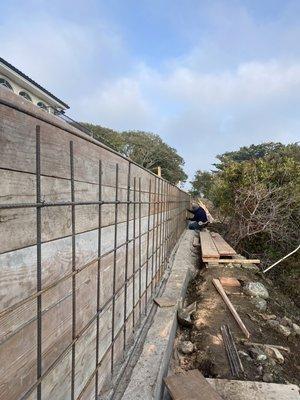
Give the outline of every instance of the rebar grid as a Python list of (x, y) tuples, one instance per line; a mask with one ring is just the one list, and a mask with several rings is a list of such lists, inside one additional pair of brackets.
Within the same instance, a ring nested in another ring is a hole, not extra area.
[[(112, 377), (114, 372), (114, 367), (117, 360), (115, 354), (115, 344), (122, 332), (123, 340), (123, 357), (125, 353), (128, 340), (140, 325), (142, 320), (142, 314), (147, 315), (149, 302), (153, 300), (159, 283), (165, 270), (172, 249), (185, 227), (185, 209), (189, 201), (189, 197), (166, 181), (158, 177), (150, 175), (148, 191), (142, 190), (142, 178), (134, 176), (132, 188), (131, 162), (128, 162), (127, 185), (127, 195), (125, 201), (119, 200), (119, 190), (124, 188), (119, 186), (119, 164), (115, 169), (115, 198), (111, 201), (102, 201), (102, 176), (103, 172), (102, 161), (99, 159), (98, 200), (92, 201), (75, 201), (75, 190), (74, 145), (70, 140), (70, 166), (71, 200), (63, 202), (42, 202), (41, 175), (41, 164), (40, 127), (36, 126), (36, 203), (23, 203), (1, 204), (0, 209), (23, 208), (36, 208), (37, 285), (35, 293), (0, 312), (0, 318), (12, 312), (19, 307), (36, 298), (37, 302), (37, 368), (36, 381), (21, 398), (25, 400), (36, 390), (38, 400), (42, 400), (42, 381), (71, 351), (71, 380), (70, 384), (72, 400), (79, 400), (95, 377), (95, 399), (99, 393), (99, 369), (106, 357), (110, 352), (110, 366)], [(42, 288), (42, 208), (53, 206), (71, 206), (71, 225), (72, 271), (49, 285)], [(72, 341), (43, 372), (42, 323), (42, 317), (50, 308), (42, 310), (42, 296), (48, 291), (68, 279), (71, 279), (72, 287)], [(97, 257), (80, 267), (76, 267), (76, 208), (80, 205), (98, 205), (98, 242)], [(96, 304), (96, 313), (77, 333), (76, 324), (76, 278), (79, 273), (90, 266), (97, 267)], [(94, 321), (95, 323), (96, 345), (95, 354), (90, 356), (95, 358), (95, 368), (78, 395), (75, 394), (76, 344)], [(114, 205), (114, 244), (112, 249), (102, 254), (102, 206), (107, 204)], [(100, 297), (101, 269), (101, 260), (113, 252), (113, 271), (112, 294), (101, 306)], [(100, 359), (99, 354), (99, 342), (101, 327), (101, 316), (108, 308), (112, 304), (112, 323), (110, 344)], [(125, 246), (125, 261), (124, 280), (118, 289), (116, 288), (117, 251)], [(126, 227), (125, 242), (118, 244), (118, 216), (119, 208), (121, 204), (126, 204)], [(116, 332), (115, 327), (116, 298), (124, 292), (122, 325)], [(129, 264), (129, 247), (132, 243), (132, 273), (128, 274)], [(142, 218), (147, 218), (146, 225), (146, 231), (142, 232)], [(133, 319), (131, 332), (127, 332), (129, 319)], [(132, 307), (128, 309), (128, 296), (132, 296)], [(134, 218), (130, 219), (130, 207), (132, 208)], [(132, 294), (128, 293), (128, 288), (132, 283)], [(142, 205), (147, 210), (142, 217)], [(146, 249), (145, 258), (142, 253), (143, 245)], [(136, 283), (138, 283), (138, 300), (136, 296)], [(152, 183), (154, 179), (154, 191), (152, 192)], [(142, 194), (149, 197), (142, 200)], [(146, 235), (146, 245), (142, 240)], [(132, 223), (132, 232), (130, 235), (130, 227)], [(5, 344), (6, 338), (0, 345)], [(24, 328), (24, 323), (20, 328)]]

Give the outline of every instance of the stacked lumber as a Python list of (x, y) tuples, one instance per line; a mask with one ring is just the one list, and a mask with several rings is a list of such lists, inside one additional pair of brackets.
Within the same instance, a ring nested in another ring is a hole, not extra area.
[(202, 255), (203, 261), (206, 260), (205, 262), (214, 262), (222, 257), (227, 256), (232, 256), (236, 255), (235, 250), (217, 233), (213, 232), (207, 231), (200, 231), (200, 238)]
[(248, 260), (243, 258), (239, 258), (235, 250), (223, 239), (221, 235), (215, 232), (211, 232), (207, 230), (203, 231), (200, 231), (200, 242), (202, 257), (203, 262), (208, 263), (226, 263), (251, 264), (257, 264), (261, 261), (257, 259), (252, 260)]

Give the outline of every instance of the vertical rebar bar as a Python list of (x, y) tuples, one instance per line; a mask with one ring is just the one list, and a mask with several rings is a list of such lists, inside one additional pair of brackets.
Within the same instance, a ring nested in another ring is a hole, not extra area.
[(165, 271), (166, 267), (166, 254), (165, 250), (166, 240), (166, 232), (165, 228), (166, 218), (166, 183), (164, 180), (163, 185), (163, 223), (162, 242), (162, 256), (163, 268), (163, 272)]
[(98, 198), (99, 202), (98, 209), (98, 250), (97, 273), (97, 310), (96, 333), (96, 364), (95, 369), (96, 367), (95, 382), (95, 400), (98, 396), (98, 374), (99, 352), (99, 328), (100, 324), (99, 321), (100, 299), (100, 295), (101, 273), (101, 248), (102, 238), (101, 234), (102, 234), (101, 230), (102, 224), (102, 210), (101, 206), (102, 196), (102, 162), (100, 159), (99, 164), (98, 189)]
[[(76, 269), (76, 240), (75, 233), (76, 235), (75, 224), (75, 204), (72, 204), (71, 207), (71, 230), (72, 240), (71, 244), (72, 248), (72, 271), (74, 272)], [(72, 277), (72, 341), (74, 341), (76, 337), (76, 278), (75, 273)], [(75, 203), (75, 195), (74, 172), (74, 158), (73, 141), (70, 141), (70, 168), (71, 198), (71, 202)], [(75, 394), (75, 343), (73, 343), (72, 348), (71, 385), (71, 400), (74, 400)]]
[[(40, 294), (37, 297), (37, 379), (40, 379), (42, 372), (42, 299)], [(37, 292), (40, 292), (42, 288), (42, 282), (41, 259), (41, 245), (42, 241), (41, 234), (42, 227), (41, 226), (41, 208), (37, 206), (36, 211), (36, 229), (37, 251), (37, 289), (36, 287)], [(39, 203), (41, 202), (41, 167), (40, 144), (40, 128), (39, 124), (36, 128), (36, 202)], [(42, 397), (41, 384), (40, 382), (37, 387), (37, 399), (41, 400)]]
[(155, 249), (154, 251), (155, 243), (155, 222), (156, 202), (156, 191), (157, 183), (157, 179), (155, 176), (154, 180), (154, 184), (153, 203), (152, 224), (152, 247), (151, 251), (152, 255), (151, 264), (151, 297), (153, 294), (153, 289), (154, 271), (154, 263)]
[(159, 219), (160, 193), (160, 185), (161, 181), (162, 180), (158, 179), (157, 190), (157, 205), (156, 214), (157, 212), (156, 219), (156, 229), (155, 248), (155, 273), (154, 278), (155, 276), (154, 282), (155, 280), (155, 286), (154, 290), (156, 290), (157, 282), (157, 277), (159, 268), (158, 261), (159, 263), (158, 254), (158, 247), (159, 241), (158, 243), (159, 237)]
[(147, 231), (147, 236), (146, 255), (146, 275), (145, 294), (145, 314), (147, 313), (148, 293), (148, 279), (149, 259), (149, 243), (150, 227), (151, 207), (151, 177), (149, 180), (149, 186), (148, 205), (148, 212)]
[(160, 199), (160, 218), (159, 237), (159, 277), (159, 281), (160, 281), (163, 271), (162, 251), (162, 234), (163, 216), (163, 181), (161, 180)]
[(139, 184), (138, 188), (139, 194), (139, 239), (139, 258), (138, 256), (139, 262), (139, 323), (141, 322), (142, 306), (142, 299), (141, 301), (142, 295), (142, 269), (141, 271), (142, 266), (142, 262), (141, 243), (141, 237), (142, 239), (141, 232), (141, 220), (142, 222), (141, 213), (141, 177), (139, 177)]
[(114, 233), (114, 245), (113, 268), (113, 287), (112, 310), (112, 335), (111, 342), (112, 340), (111, 351), (111, 374), (113, 374), (114, 366), (114, 360), (115, 326), (115, 306), (116, 298), (115, 300), (116, 294), (116, 279), (117, 257), (117, 244), (118, 238), (117, 234), (118, 230), (118, 192), (119, 170), (119, 166), (120, 165), (116, 164), (115, 190), (115, 213), (114, 228), (115, 226)]
[(168, 201), (167, 208), (167, 246), (167, 258), (168, 260), (170, 255), (171, 241), (171, 202), (171, 197), (170, 193), (171, 193), (170, 187), (171, 187), (169, 183), (167, 185), (167, 197)]
[(135, 282), (136, 276), (135, 278), (136, 266), (136, 177), (134, 177), (133, 190), (133, 300), (132, 298), (133, 304), (133, 332), (135, 328)]
[(125, 276), (124, 281), (125, 279), (124, 292), (124, 317), (123, 324), (124, 322), (123, 331), (123, 349), (125, 353), (126, 343), (126, 337), (127, 315), (127, 307), (128, 279), (128, 264), (129, 256), (128, 258), (129, 241), (129, 237), (130, 203), (130, 194), (131, 172), (131, 163), (130, 161), (128, 165), (127, 184), (127, 195), (126, 218), (126, 234), (125, 257)]

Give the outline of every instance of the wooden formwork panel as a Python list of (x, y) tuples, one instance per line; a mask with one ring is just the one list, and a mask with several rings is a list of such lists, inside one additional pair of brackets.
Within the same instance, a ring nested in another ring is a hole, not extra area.
[[(124, 356), (124, 338), (128, 344), (133, 337), (133, 332), (144, 310), (152, 292), (151, 280), (160, 278), (161, 264), (171, 250), (184, 226), (184, 211), (188, 196), (166, 182), (93, 141), (55, 117), (44, 113), (32, 105), (0, 87), (0, 237), (0, 400), (38, 399), (40, 389), (43, 400), (71, 398), (71, 381), (74, 381), (74, 398), (95, 399), (95, 381), (98, 380), (98, 393), (104, 392), (110, 379), (111, 366), (117, 364)], [(75, 202), (97, 202), (101, 188), (101, 201), (112, 202), (117, 198), (120, 204), (101, 204), (99, 226), (99, 204), (75, 205), (75, 220), (72, 220), (72, 205), (45, 206), (41, 208), (41, 245), (37, 239), (37, 208), (1, 208), (5, 204), (36, 203), (37, 187), (36, 164), (37, 140), (36, 125), (40, 126), (41, 201), (45, 203), (69, 202), (73, 182)], [(38, 327), (41, 323), (41, 383), (37, 384), (38, 351)], [(37, 294), (37, 265), (39, 247), (40, 251), (41, 292)], [(71, 181), (71, 141), (73, 145), (73, 157), (74, 175)], [(102, 182), (99, 186), (99, 160), (102, 164)], [(118, 164), (118, 181), (116, 198), (116, 164)], [(126, 200), (145, 203), (127, 205)], [(98, 353), (98, 366), (96, 374), (96, 349)], [(40, 301), (40, 313), (36, 312)], [(3, 105), (2, 100), (12, 105)]]

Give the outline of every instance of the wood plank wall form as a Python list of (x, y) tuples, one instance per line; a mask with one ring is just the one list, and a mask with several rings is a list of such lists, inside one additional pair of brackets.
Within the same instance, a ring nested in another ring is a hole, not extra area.
[(129, 343), (158, 287), (170, 253), (185, 226), (185, 209), (189, 200), (187, 194), (117, 154), (55, 117), (45, 113), (5, 88), (0, 88), (0, 396), (0, 400), (31, 399), (44, 400), (93, 399), (104, 391), (105, 385), (115, 372), (117, 363), (122, 361)]

